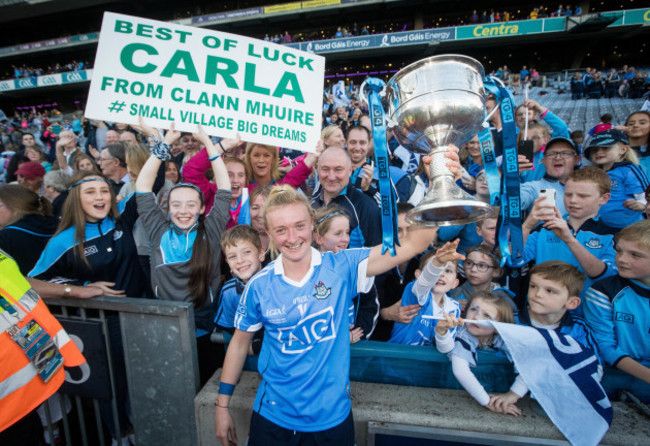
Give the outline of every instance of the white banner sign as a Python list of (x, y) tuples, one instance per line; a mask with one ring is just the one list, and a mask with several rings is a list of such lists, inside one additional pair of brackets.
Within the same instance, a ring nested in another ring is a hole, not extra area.
[(146, 124), (167, 129), (173, 121), (177, 130), (195, 132), (199, 123), (211, 135), (233, 137), (240, 132), (242, 140), (312, 152), (320, 136), (324, 66), (324, 57), (248, 37), (105, 12), (103, 21), (85, 115), (89, 118), (132, 124), (138, 124), (138, 115), (144, 116)]

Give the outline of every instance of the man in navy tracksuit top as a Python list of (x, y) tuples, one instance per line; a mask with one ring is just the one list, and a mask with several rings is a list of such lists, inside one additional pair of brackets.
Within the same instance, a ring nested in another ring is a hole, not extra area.
[(350, 239), (349, 248), (371, 247), (382, 243), (381, 222), (381, 213), (375, 201), (353, 186), (349, 181), (352, 173), (352, 164), (349, 156), (343, 148), (333, 146), (325, 149), (318, 160), (317, 169), (320, 184), (316, 187), (310, 204), (314, 208), (320, 208), (333, 203), (338, 205), (345, 209), (350, 217)]

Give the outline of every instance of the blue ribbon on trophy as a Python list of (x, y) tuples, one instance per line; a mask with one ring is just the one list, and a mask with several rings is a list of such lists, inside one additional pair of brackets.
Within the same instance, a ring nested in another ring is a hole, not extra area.
[[(492, 77), (484, 80), (485, 88), (497, 97), (497, 105), (503, 127), (501, 134), (503, 145), (503, 162), (502, 166), (503, 178), (500, 189), (501, 195), (501, 212), (498, 225), (498, 241), (503, 256), (502, 265), (506, 263), (510, 266), (516, 268), (523, 266), (523, 253), (524, 247), (523, 242), (520, 191), (520, 184), (518, 160), (516, 127), (514, 119), (514, 98), (511, 93), (502, 82)], [(492, 200), (492, 187), (488, 181), (488, 186)], [(486, 167), (486, 178), (488, 178), (488, 172)], [(492, 148), (492, 157), (494, 157), (494, 152)]]
[(371, 120), (375, 160), (377, 170), (379, 187), (381, 198), (382, 230), (383, 234), (382, 255), (388, 250), (392, 256), (396, 255), (395, 244), (399, 245), (396, 202), (397, 198), (390, 179), (388, 150), (384, 110), (380, 98), (380, 94), (385, 86), (384, 82), (377, 78), (368, 78), (362, 86), (364, 94), (367, 98)]
[(490, 195), (490, 206), (500, 206), (500, 199), (501, 201), (500, 191), (501, 187), (500, 182), (500, 176), (496, 159), (491, 132), (488, 124), (479, 133), (479, 141), (488, 188)]

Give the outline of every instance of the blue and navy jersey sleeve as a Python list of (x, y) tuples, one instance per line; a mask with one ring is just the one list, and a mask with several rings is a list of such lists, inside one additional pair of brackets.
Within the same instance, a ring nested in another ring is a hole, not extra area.
[(214, 322), (221, 327), (228, 328), (234, 328), (235, 317), (240, 299), (240, 295), (237, 290), (237, 279), (231, 279), (224, 284), (220, 292), (218, 300), (218, 307), (216, 316)]
[(82, 285), (73, 279), (74, 275), (73, 266), (69, 264), (68, 260), (74, 245), (74, 227), (71, 227), (53, 237), (46, 246), (34, 267), (27, 276), (42, 280), (70, 283)]
[(600, 356), (599, 348), (590, 328), (584, 319), (580, 317), (572, 315), (572, 326), (568, 329), (561, 329), (561, 332), (569, 335), (579, 343), (584, 346), (592, 350), (602, 365), (602, 360)]
[(628, 356), (626, 352), (622, 351), (619, 347), (614, 321), (614, 308), (612, 300), (616, 296), (608, 296), (608, 291), (604, 281), (599, 281), (589, 288), (586, 294), (586, 301), (584, 307), (585, 316), (596, 340), (601, 356), (607, 364), (614, 366), (623, 358)]
[(635, 164), (631, 164), (627, 166), (624, 178), (624, 189), (627, 195), (631, 196), (638, 194), (644, 193), (649, 184), (648, 179), (642, 167)]
[(249, 280), (239, 301), (234, 320), (234, 327), (242, 331), (253, 332), (259, 331), (262, 327), (262, 312), (260, 306), (260, 300), (264, 293), (265, 286), (268, 282), (268, 278), (272, 273), (272, 267), (268, 267)]

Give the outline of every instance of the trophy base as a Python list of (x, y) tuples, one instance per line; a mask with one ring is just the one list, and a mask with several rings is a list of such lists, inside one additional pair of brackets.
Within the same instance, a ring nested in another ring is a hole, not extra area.
[(490, 217), (493, 213), (489, 204), (472, 199), (459, 199), (436, 202), (424, 202), (413, 209), (406, 214), (406, 219), (409, 223), (418, 225), (431, 227), (460, 225), (475, 222)]

